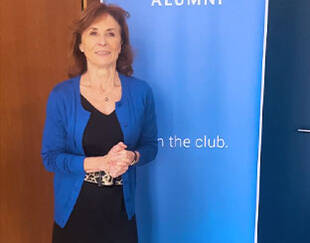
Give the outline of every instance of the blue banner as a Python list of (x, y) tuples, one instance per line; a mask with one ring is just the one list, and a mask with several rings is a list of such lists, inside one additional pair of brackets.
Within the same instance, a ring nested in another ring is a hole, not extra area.
[(265, 0), (174, 0), (114, 0), (108, 2), (118, 4), (130, 13), (129, 25), (132, 45), (135, 53), (134, 76), (147, 81), (153, 88), (156, 103), (159, 131), (159, 153), (156, 160), (138, 170), (137, 187), (137, 217), (140, 243), (254, 243), (257, 173), (263, 48), (264, 44)]

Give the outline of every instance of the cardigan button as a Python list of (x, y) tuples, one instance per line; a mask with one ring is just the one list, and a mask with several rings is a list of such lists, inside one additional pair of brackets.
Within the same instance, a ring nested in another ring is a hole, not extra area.
[(127, 128), (128, 126), (128, 124), (124, 124), (124, 127)]

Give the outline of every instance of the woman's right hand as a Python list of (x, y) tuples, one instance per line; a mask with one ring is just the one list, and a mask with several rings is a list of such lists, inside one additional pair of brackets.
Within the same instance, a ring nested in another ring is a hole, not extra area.
[(125, 173), (128, 169), (131, 163), (130, 159), (128, 157), (128, 151), (124, 150), (128, 147), (122, 142), (119, 142), (119, 143), (112, 147), (108, 153), (107, 155), (103, 156), (93, 157), (89, 157), (84, 160), (84, 170), (87, 172), (91, 172), (104, 171), (108, 174), (115, 178)]
[(112, 147), (110, 151), (109, 151), (107, 155), (108, 167), (108, 173), (114, 178), (115, 178), (125, 173), (130, 165), (131, 161), (129, 159), (127, 155), (127, 151), (125, 149), (128, 147), (123, 142), (119, 142), (119, 143)]

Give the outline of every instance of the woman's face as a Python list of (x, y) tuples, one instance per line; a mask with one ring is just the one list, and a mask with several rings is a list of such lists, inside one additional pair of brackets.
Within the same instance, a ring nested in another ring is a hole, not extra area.
[(106, 14), (96, 19), (82, 34), (81, 43), (79, 47), (86, 57), (88, 65), (93, 65), (99, 67), (106, 67), (115, 66), (121, 49), (121, 29), (119, 25), (111, 15)]

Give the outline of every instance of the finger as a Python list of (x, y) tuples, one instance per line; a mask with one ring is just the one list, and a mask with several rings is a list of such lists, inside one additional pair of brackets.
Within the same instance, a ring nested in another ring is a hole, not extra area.
[(131, 163), (132, 161), (127, 158), (119, 162), (121, 165), (126, 166), (128, 167)]
[(119, 176), (125, 173), (128, 169), (128, 167), (123, 167), (125, 168), (115, 168), (115, 169), (111, 171), (110, 175), (114, 178)]
[(127, 153), (126, 154), (127, 158), (132, 161), (133, 161), (135, 157), (135, 153), (132, 151), (130, 151), (126, 150)]
[(125, 173), (127, 173), (125, 172), (129, 169), (125, 169), (117, 171), (114, 175), (116, 177), (123, 175)]
[(125, 144), (121, 141), (119, 142), (114, 146), (118, 146), (127, 147), (127, 145)]
[(127, 153), (124, 151), (120, 151), (122, 152), (114, 153), (110, 154), (110, 158), (109, 160), (111, 165), (120, 166), (129, 166), (131, 164), (132, 160), (133, 159), (128, 158)]
[(117, 153), (123, 150), (124, 149), (120, 146), (116, 145), (114, 147), (113, 146), (109, 152), (110, 153)]
[(124, 171), (125, 169), (125, 171), (128, 169), (128, 165), (126, 164), (118, 164), (114, 167), (115, 171)]
[(127, 146), (127, 144), (126, 146), (123, 142), (119, 142), (119, 143), (112, 147), (111, 151), (116, 152), (118, 152), (123, 150), (128, 147)]
[(121, 148), (126, 149), (127, 147), (127, 145), (122, 142), (120, 142), (116, 145), (123, 147)]
[(127, 150), (123, 150), (115, 153), (112, 153), (110, 157), (111, 157), (110, 159), (114, 161), (125, 160), (123, 159), (128, 158), (126, 151)]
[(122, 141), (121, 141), (117, 144), (124, 146), (128, 147), (127, 146), (123, 141)]
[(126, 171), (128, 169), (128, 165), (126, 164), (122, 164), (120, 165), (116, 165), (114, 168), (115, 171)]
[(112, 155), (110, 159), (111, 163), (114, 164), (120, 163), (119, 162), (124, 160), (125, 158), (122, 154), (116, 153)]
[(120, 158), (117, 160), (116, 160), (115, 164), (119, 166), (128, 166), (130, 165), (132, 161), (126, 157), (122, 157)]

